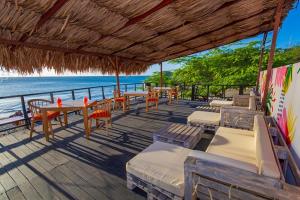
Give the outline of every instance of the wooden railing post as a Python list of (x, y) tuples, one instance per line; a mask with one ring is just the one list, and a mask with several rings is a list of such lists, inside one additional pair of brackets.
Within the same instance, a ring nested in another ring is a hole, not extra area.
[(225, 98), (225, 88), (223, 84), (222, 87), (222, 98)]
[(191, 100), (194, 101), (195, 99), (195, 85), (192, 85), (192, 89)]
[(243, 93), (244, 89), (244, 87), (245, 86), (241, 85), (239, 87), (239, 95), (243, 95), (244, 91)]
[(25, 121), (26, 126), (29, 130), (30, 124), (30, 122), (26, 108), (26, 106), (24, 96), (21, 96), (21, 101), (23, 114)]
[(211, 86), (207, 85), (207, 101), (209, 101), (209, 95), (210, 91), (209, 87)]

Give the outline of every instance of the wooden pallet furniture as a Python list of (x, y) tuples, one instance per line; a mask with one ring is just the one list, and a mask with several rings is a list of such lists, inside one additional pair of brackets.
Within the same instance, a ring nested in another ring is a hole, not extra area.
[[(284, 181), (284, 177), (276, 159), (265, 121), (262, 115), (255, 115), (253, 131), (238, 129), (241, 133), (239, 137), (234, 138), (237, 132), (230, 128), (223, 128), (230, 131), (217, 129), (222, 132), (216, 134), (206, 152), (194, 152), (185, 160), (185, 199), (189, 200), (198, 198), (201, 199), (300, 199), (300, 190), (294, 186), (286, 185)], [(248, 145), (244, 143), (247, 137), (252, 139), (248, 141)], [(255, 148), (250, 151), (249, 147)], [(243, 157), (242, 152), (246, 153)], [(253, 136), (249, 135), (253, 132)], [(252, 162), (250, 156), (252, 156)]]
[(255, 98), (250, 96), (248, 99), (249, 103), (248, 102), (249, 107), (231, 106), (227, 106), (221, 107), (219, 113), (213, 112), (202, 111), (198, 110), (189, 115), (187, 119), (187, 124), (191, 126), (199, 126), (206, 130), (215, 132), (218, 128), (220, 126), (232, 127), (236, 128), (251, 129), (253, 126), (253, 119), (256, 114), (262, 114), (264, 113), (256, 110), (256, 103)]
[(176, 200), (183, 199), (184, 195), (184, 162), (189, 154), (193, 150), (176, 145), (158, 141), (156, 141), (133, 158), (127, 162), (126, 166), (127, 180), (127, 187), (131, 190), (137, 187), (145, 191), (147, 194), (148, 199), (157, 199), (161, 200), (166, 199)]
[(253, 126), (254, 122), (254, 116), (258, 114), (262, 115), (264, 114), (262, 111), (252, 110), (246, 107), (242, 107), (232, 106), (230, 107), (222, 107), (220, 112), (221, 112), (220, 126), (225, 127), (231, 127), (235, 128), (251, 130)]
[(203, 111), (195, 111), (190, 115), (188, 116), (187, 121), (187, 125), (196, 127), (200, 127), (204, 130), (208, 131), (212, 131), (215, 132), (218, 128), (220, 125), (220, 113)]
[(182, 146), (186, 148), (192, 149), (197, 145), (201, 138), (203, 132), (204, 132), (203, 128), (199, 127), (193, 127), (182, 124), (172, 123), (172, 124), (163, 128), (159, 131), (153, 134), (153, 142), (159, 141), (177, 145)]

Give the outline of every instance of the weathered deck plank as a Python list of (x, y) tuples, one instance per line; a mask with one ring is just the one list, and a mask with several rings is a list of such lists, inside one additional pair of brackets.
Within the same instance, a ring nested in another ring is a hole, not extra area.
[[(126, 176), (125, 163), (152, 143), (152, 134), (157, 131), (173, 122), (180, 123), (186, 123), (186, 118), (190, 113), (194, 111), (197, 104), (190, 105), (186, 102), (182, 101), (177, 104), (167, 105), (163, 104), (159, 105), (159, 110), (150, 110), (147, 114), (142, 104), (139, 107), (138, 113), (135, 109), (123, 114), (123, 111), (114, 112), (113, 117), (113, 125), (108, 132), (101, 128), (93, 130), (89, 141), (85, 138), (82, 120), (82, 116), (76, 115), (69, 116), (71, 124), (65, 129), (60, 127), (56, 124), (54, 126), (55, 138), (50, 140), (50, 142), (46, 142), (41, 131), (41, 126), (37, 127), (37, 133), (33, 133), (33, 139), (29, 140), (28, 130), (16, 132), (6, 136), (0, 137), (0, 199), (103, 199), (145, 199), (146, 197), (144, 193), (140, 191), (131, 191), (126, 188)], [(204, 141), (203, 144), (208, 143)]]

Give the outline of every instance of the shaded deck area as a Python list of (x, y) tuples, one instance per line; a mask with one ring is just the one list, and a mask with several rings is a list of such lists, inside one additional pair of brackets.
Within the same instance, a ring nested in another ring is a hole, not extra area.
[[(113, 119), (113, 127), (107, 132), (103, 128), (93, 130), (89, 141), (84, 136), (84, 131), (81, 115), (69, 115), (69, 128), (62, 128), (57, 125), (54, 126), (55, 138), (50, 140), (50, 142), (46, 142), (39, 126), (32, 140), (29, 140), (29, 131), (27, 130), (17, 132), (1, 137), (0, 138), (0, 199), (146, 199), (146, 194), (139, 190), (131, 191), (126, 188), (126, 172), (125, 168), (126, 162), (152, 143), (152, 133), (171, 123), (186, 123), (186, 117), (193, 111), (198, 104), (195, 102), (181, 101), (177, 104), (167, 105), (164, 103), (159, 104), (159, 111), (151, 110), (146, 114), (144, 105), (140, 105), (138, 110), (134, 105), (126, 114), (121, 111), (114, 112)], [(204, 151), (210, 140), (210, 134), (204, 136), (196, 148)]]

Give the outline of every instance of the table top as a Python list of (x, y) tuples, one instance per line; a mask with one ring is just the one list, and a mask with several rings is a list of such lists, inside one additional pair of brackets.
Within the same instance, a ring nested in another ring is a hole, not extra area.
[(124, 92), (124, 96), (147, 96), (148, 95), (148, 91), (131, 91), (127, 92)]
[(187, 140), (191, 137), (195, 136), (195, 135), (203, 133), (203, 129), (201, 127), (197, 127), (189, 126), (182, 124), (172, 123), (172, 124), (162, 129), (156, 133), (155, 134), (155, 135), (159, 135), (161, 137), (165, 137), (169, 139), (171, 139), (169, 138), (175, 139), (178, 141), (183, 141)]
[[(42, 109), (60, 108), (81, 108), (85, 107), (84, 102), (83, 104), (83, 100), (74, 100), (72, 101), (63, 101), (61, 106), (58, 106), (57, 103), (50, 104), (43, 106), (39, 107)], [(88, 106), (89, 105), (95, 102), (94, 100), (89, 100), (88, 102)]]
[(155, 87), (152, 89), (157, 90), (171, 90), (173, 88), (169, 87)]

